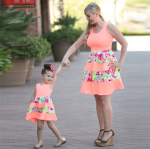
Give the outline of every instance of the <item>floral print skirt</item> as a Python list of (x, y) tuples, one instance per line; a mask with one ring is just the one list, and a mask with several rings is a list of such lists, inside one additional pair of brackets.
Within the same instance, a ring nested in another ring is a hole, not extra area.
[(81, 93), (86, 94), (103, 95), (107, 95), (111, 94), (114, 90), (119, 89), (123, 89), (124, 87), (121, 78), (120, 72), (120, 68), (116, 68), (115, 71), (111, 69), (110, 70), (110, 66), (107, 66), (112, 62), (116, 62), (117, 60), (116, 56), (115, 55), (112, 50), (105, 50), (103, 51), (91, 51), (87, 60), (86, 67), (85, 65), (83, 76), (81, 89)]
[(37, 119), (46, 121), (56, 121), (57, 119), (55, 112), (55, 110), (52, 99), (48, 96), (44, 96), (46, 97), (37, 97), (33, 100), (32, 101), (30, 104), (26, 114), (26, 120), (33, 122), (37, 122)]

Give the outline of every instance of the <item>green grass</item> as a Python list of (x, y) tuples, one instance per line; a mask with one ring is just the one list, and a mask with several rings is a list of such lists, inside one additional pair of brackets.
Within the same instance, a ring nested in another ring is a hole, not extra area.
[(131, 33), (123, 32), (121, 33), (125, 36), (150, 36), (150, 33), (144, 32), (146, 33), (142, 32), (144, 33), (137, 33), (131, 32), (133, 33), (129, 32)]

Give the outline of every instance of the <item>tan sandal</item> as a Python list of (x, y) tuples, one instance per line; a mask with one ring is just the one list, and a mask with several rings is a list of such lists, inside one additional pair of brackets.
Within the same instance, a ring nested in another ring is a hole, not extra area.
[[(112, 135), (105, 141), (101, 139), (101, 141), (99, 142), (97, 142), (97, 146), (102, 146), (100, 147), (109, 146), (113, 146), (114, 144), (114, 136), (115, 134), (113, 130), (112, 129), (108, 131), (103, 131), (105, 132), (103, 133), (108, 132), (112, 131)], [(104, 135), (105, 134), (103, 134), (103, 135)]]
[(66, 140), (63, 136), (62, 139), (58, 139), (57, 143), (53, 145), (55, 146), (53, 147), (57, 147), (61, 146), (61, 145), (66, 143)]
[[(99, 132), (98, 138), (94, 140), (95, 146), (97, 143), (97, 141), (101, 141), (102, 137), (101, 138), (100, 140), (99, 138), (100, 132), (105, 130), (103, 129), (102, 128)], [(103, 135), (102, 134), (102, 136), (103, 136)]]
[(38, 143), (33, 147), (36, 149), (38, 149), (43, 146), (43, 142), (42, 141), (38, 141)]

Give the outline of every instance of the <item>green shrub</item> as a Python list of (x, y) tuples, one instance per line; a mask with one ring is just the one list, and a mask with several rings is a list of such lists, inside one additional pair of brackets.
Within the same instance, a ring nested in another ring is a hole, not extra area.
[(26, 59), (35, 58), (41, 60), (45, 58), (46, 56), (50, 54), (51, 50), (51, 46), (49, 42), (45, 39), (41, 37), (36, 37), (28, 36), (24, 38), (24, 44), (23, 46), (16, 49), (11, 50), (11, 54), (12, 58), (21, 58)]
[(0, 9), (0, 47), (7, 49), (8, 49), (19, 46), (21, 45), (24, 37), (26, 36), (25, 31), (30, 23), (36, 20), (37, 18), (33, 17), (33, 14), (26, 14), (26, 12), (20, 12), (19, 10), (13, 9)]
[(63, 42), (67, 42), (74, 43), (80, 36), (83, 32), (83, 30), (79, 29), (77, 29), (73, 28), (73, 27), (75, 23), (78, 19), (76, 17), (72, 17), (68, 15), (68, 12), (67, 15), (57, 20), (59, 21), (55, 22), (54, 23), (55, 27), (56, 25), (59, 26), (59, 29), (52, 31), (50, 31), (43, 35), (43, 38), (46, 38), (49, 43), (50, 41), (51, 45), (53, 45), (58, 42), (60, 41)]
[(59, 29), (53, 32), (49, 31), (51, 32), (46, 33), (45, 37), (47, 38), (47, 39), (51, 44), (52, 45), (56, 43), (57, 43), (57, 41), (71, 42), (72, 43), (76, 41), (82, 33), (83, 31), (80, 29), (76, 29), (69, 27), (68, 28), (66, 27)]
[(4, 49), (0, 48), (0, 72), (4, 72), (10, 70), (12, 67), (11, 57), (9, 51), (4, 51)]
[(68, 11), (67, 14), (61, 18), (58, 19), (58, 21), (54, 22), (53, 26), (67, 27), (71, 27), (74, 26), (75, 23), (78, 19), (75, 17), (73, 17), (69, 16)]
[(12, 66), (11, 59), (17, 56), (22, 56), (21, 59), (23, 56), (23, 51), (18, 50), (17, 48), (22, 46), (24, 44), (24, 40), (25, 36), (26, 36), (25, 31), (30, 23), (36, 20), (37, 18), (33, 17), (33, 14), (26, 14), (26, 12), (20, 12), (19, 10), (13, 9), (0, 9), (0, 72), (4, 72), (12, 68)]

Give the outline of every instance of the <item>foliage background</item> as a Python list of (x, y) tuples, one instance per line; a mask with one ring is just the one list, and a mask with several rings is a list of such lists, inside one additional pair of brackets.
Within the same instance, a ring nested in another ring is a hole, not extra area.
[(96, 0), (90, 1), (92, 0), (85, 0), (87, 1), (83, 0), (74, 0), (76, 1), (68, 0), (64, 0), (64, 10), (65, 14), (67, 14), (67, 10), (71, 16), (75, 16), (80, 20), (76, 22), (74, 28), (80, 28), (84, 30), (85, 29), (87, 25), (87, 21), (85, 16), (84, 13), (84, 9), (89, 3), (94, 2), (98, 4), (100, 3), (100, 0)]
[[(124, 4), (124, 8), (120, 14), (120, 17), (124, 17), (123, 14), (125, 11), (127, 14), (132, 13), (140, 13), (141, 17), (143, 17), (147, 16), (147, 21), (145, 20), (142, 21), (142, 19), (138, 21), (138, 16), (137, 14), (134, 21), (134, 18), (132, 19), (131, 20), (129, 16), (125, 24), (124, 22), (117, 24), (117, 26), (121, 31), (124, 35), (149, 35), (150, 33), (150, 22), (148, 18), (150, 18), (150, 0), (126, 0), (126, 3)], [(68, 11), (71, 16), (76, 16), (80, 20), (76, 22), (74, 27), (76, 28), (80, 28), (83, 30), (86, 28), (87, 22), (86, 18), (84, 14), (84, 9), (90, 2), (94, 2), (100, 5), (105, 1), (103, 0), (92, 0), (94, 1), (88, 0), (78, 0), (74, 1), (70, 0), (64, 0), (64, 9), (65, 15), (67, 12)], [(108, 5), (112, 5), (110, 4), (108, 3)], [(115, 0), (117, 1), (119, 1), (120, 0)], [(103, 15), (103, 12), (102, 13)], [(140, 16), (139, 17), (140, 19)]]

